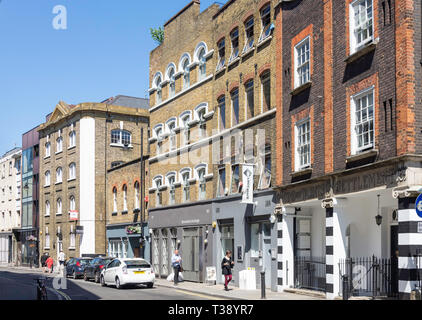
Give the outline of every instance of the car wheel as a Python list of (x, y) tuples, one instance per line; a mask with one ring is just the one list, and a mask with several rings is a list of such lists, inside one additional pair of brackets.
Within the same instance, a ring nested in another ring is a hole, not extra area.
[(86, 272), (84, 272), (84, 278), (83, 276), (84, 280), (84, 281), (88, 281), (89, 280), (87, 276)]
[(101, 276), (100, 283), (101, 281), (101, 286), (104, 287), (106, 287), (106, 285), (105, 281), (104, 276)]
[(153, 288), (154, 284), (152, 283), (148, 283), (147, 286), (147, 288)]
[(117, 276), (115, 281), (116, 289), (121, 289), (121, 286), (120, 281), (118, 277)]
[(95, 283), (99, 283), (100, 281), (100, 277), (98, 272), (96, 272), (95, 275)]

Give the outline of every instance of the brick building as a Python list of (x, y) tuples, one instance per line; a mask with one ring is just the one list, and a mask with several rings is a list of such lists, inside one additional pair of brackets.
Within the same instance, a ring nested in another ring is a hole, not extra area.
[[(226, 250), (240, 250), (241, 255), (236, 262), (235, 275), (248, 267), (258, 267), (265, 263), (268, 277), (267, 285), (275, 290), (277, 269), (275, 248), (277, 239), (275, 225), (270, 223), (270, 217), (274, 209), (271, 172), (275, 172), (275, 110), (275, 39), (273, 39), (275, 1), (228, 1), (222, 8), (215, 4), (200, 12), (200, 1), (192, 1), (164, 25), (165, 41), (150, 54), (151, 151), (149, 180), (149, 224), (152, 234), (152, 260), (157, 274), (164, 277), (171, 273), (170, 259), (173, 250), (179, 247), (183, 260), (184, 276), (186, 280), (204, 282), (207, 267), (216, 267), (217, 275), (221, 274), (220, 263)], [(242, 204), (242, 171), (244, 162), (255, 165), (254, 196), (256, 203)], [(217, 281), (222, 282), (219, 275)]]
[(46, 122), (39, 127), (40, 145), (40, 249), (56, 257), (61, 248), (68, 258), (75, 257), (105, 254), (108, 246), (106, 235), (107, 216), (106, 211), (107, 196), (106, 187), (107, 170), (116, 165), (132, 161), (140, 156), (140, 129), (148, 123), (148, 111), (144, 108), (148, 103), (146, 99), (118, 96), (99, 103), (84, 103), (77, 105), (69, 105), (61, 101), (51, 114), (47, 116)]
[[(422, 110), (417, 107), (421, 100), (420, 80), (421, 76), (421, 1), (357, 0), (332, 1), (298, 0), (281, 2), (276, 8), (277, 70), (277, 190), (278, 265), (279, 273), (277, 284), (280, 291), (293, 286), (325, 291), (329, 299), (342, 294), (341, 275), (347, 275), (357, 294), (398, 295), (403, 299), (409, 298), (420, 274), (422, 242), (417, 227), (422, 220), (416, 214), (415, 201), (422, 184), (420, 150), (421, 133), (418, 127)], [(354, 263), (352, 274), (348, 271), (353, 257), (367, 258), (368, 264)], [(367, 270), (376, 272), (380, 282), (374, 290)], [(312, 277), (303, 277), (309, 265), (313, 271)], [(357, 285), (353, 282), (362, 271), (362, 281)], [(387, 264), (377, 264), (377, 259), (388, 259)]]

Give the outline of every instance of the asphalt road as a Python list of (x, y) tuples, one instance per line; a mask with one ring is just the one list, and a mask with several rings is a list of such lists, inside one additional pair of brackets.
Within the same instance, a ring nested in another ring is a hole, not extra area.
[[(61, 286), (61, 289), (55, 290), (53, 284), (54, 278), (47, 278), (48, 300), (216, 300), (214, 297), (198, 294), (184, 292), (173, 288), (157, 287), (150, 289), (141, 286), (137, 287), (131, 287), (118, 290), (114, 287), (104, 287), (91, 281), (87, 282), (82, 279), (76, 280), (68, 278), (65, 286)], [(24, 271), (4, 268), (0, 268), (0, 300), (36, 300), (36, 279), (43, 275), (40, 273), (32, 273)]]

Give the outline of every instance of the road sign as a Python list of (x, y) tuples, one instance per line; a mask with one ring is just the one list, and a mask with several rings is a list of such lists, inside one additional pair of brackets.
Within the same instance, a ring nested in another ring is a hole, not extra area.
[(418, 214), (418, 216), (422, 218), (422, 194), (420, 194), (416, 200), (415, 206), (417, 214)]

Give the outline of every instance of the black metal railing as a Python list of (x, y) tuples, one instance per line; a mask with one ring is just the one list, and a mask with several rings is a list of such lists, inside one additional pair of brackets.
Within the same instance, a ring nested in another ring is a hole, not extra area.
[(302, 289), (308, 289), (326, 292), (326, 262), (325, 257), (295, 257), (295, 263), (294, 267), (295, 273), (295, 288)]
[(365, 257), (351, 258), (340, 260), (339, 264), (340, 278), (340, 291), (345, 299), (346, 298), (352, 296), (387, 297), (394, 298), (398, 296), (398, 258), (384, 259), (374, 257)]

